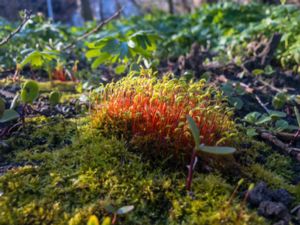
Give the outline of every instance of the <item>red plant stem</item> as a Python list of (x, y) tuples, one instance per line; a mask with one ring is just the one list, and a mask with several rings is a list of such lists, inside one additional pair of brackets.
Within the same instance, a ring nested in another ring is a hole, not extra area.
[(189, 166), (188, 175), (186, 183), (186, 187), (187, 191), (190, 191), (192, 182), (194, 166), (194, 164), (196, 156), (196, 149), (194, 148), (192, 153), (190, 165)]
[(112, 223), (110, 224), (114, 225), (116, 223), (117, 217), (117, 213), (114, 213), (112, 221)]

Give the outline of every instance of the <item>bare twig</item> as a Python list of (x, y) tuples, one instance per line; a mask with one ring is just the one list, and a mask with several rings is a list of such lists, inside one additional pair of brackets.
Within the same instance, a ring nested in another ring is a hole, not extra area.
[(259, 78), (256, 80), (265, 86), (269, 87), (272, 91), (277, 92), (287, 92), (287, 90), (285, 89), (280, 89), (268, 83), (260, 78)]
[(66, 50), (74, 47), (76, 43), (86, 38), (92, 34), (97, 32), (101, 30), (103, 27), (104, 26), (112, 20), (118, 17), (121, 13), (123, 9), (122, 7), (121, 9), (115, 12), (114, 15), (113, 15), (96, 26), (96, 27), (89, 31), (85, 33), (81, 36), (78, 37), (72, 42), (68, 45), (63, 48), (62, 49), (62, 50)]
[(260, 131), (260, 136), (265, 140), (271, 143), (277, 147), (293, 157), (297, 160), (300, 161), (300, 149), (298, 148), (293, 148), (276, 138), (272, 133), (265, 131)]
[(255, 97), (258, 102), (265, 111), (269, 114), (270, 111), (266, 106), (256, 94)]
[(6, 37), (2, 40), (0, 42), (0, 47), (4, 45), (10, 41), (10, 39), (12, 39), (17, 33), (21, 31), (21, 30), (31, 17), (31, 12), (26, 10), (24, 12), (25, 14), (23, 19), (20, 25), (12, 32)]

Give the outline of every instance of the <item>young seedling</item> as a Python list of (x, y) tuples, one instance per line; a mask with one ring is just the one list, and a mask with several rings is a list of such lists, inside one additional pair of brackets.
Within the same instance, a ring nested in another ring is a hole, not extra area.
[(30, 80), (28, 81), (26, 81), (22, 88), (21, 93), (21, 100), (24, 105), (23, 104), (22, 115), (22, 119), (23, 125), (25, 124), (25, 120), (27, 104), (31, 104), (38, 98), (39, 94), (39, 87), (37, 82)]
[(124, 206), (118, 209), (114, 208), (113, 206), (109, 204), (105, 208), (108, 212), (113, 214), (113, 217), (111, 223), (113, 225), (115, 224), (117, 220), (117, 216), (119, 215), (123, 215), (128, 213), (132, 211), (134, 208), (134, 206), (132, 205)]
[(190, 164), (188, 167), (188, 175), (186, 183), (186, 187), (187, 191), (190, 191), (191, 189), (192, 180), (193, 176), (193, 172), (197, 162), (197, 153), (201, 151), (202, 152), (204, 152), (212, 154), (222, 155), (233, 154), (236, 150), (235, 148), (229, 147), (209, 146), (205, 146), (204, 144), (200, 144), (200, 132), (195, 121), (194, 120), (191, 116), (187, 115), (187, 120), (194, 140), (195, 146), (192, 152)]
[(49, 96), (49, 101), (51, 106), (54, 106), (60, 103), (61, 95), (62, 94), (57, 91), (52, 91)]
[(19, 115), (15, 110), (11, 109), (5, 109), (5, 100), (2, 98), (0, 98), (0, 123), (5, 123), (16, 119), (19, 118)]

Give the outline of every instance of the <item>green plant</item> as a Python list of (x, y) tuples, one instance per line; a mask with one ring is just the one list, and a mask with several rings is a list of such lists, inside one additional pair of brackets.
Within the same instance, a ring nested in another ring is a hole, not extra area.
[(118, 215), (122, 215), (126, 214), (130, 212), (134, 209), (134, 206), (132, 205), (125, 206), (118, 208), (116, 208), (109, 204), (110, 205), (106, 205), (105, 208), (108, 212), (113, 214), (113, 219), (112, 217), (111, 224), (114, 225), (117, 221), (117, 217)]
[(186, 183), (186, 188), (189, 192), (191, 189), (192, 181), (193, 177), (193, 173), (195, 166), (197, 162), (197, 155), (199, 152), (203, 152), (211, 154), (221, 155), (225, 155), (232, 154), (236, 151), (236, 149), (231, 147), (208, 146), (203, 145), (201, 142), (199, 129), (193, 118), (188, 115), (187, 118), (188, 123), (193, 137), (195, 146), (192, 153), (191, 158), (190, 164), (188, 167), (188, 175)]
[(39, 94), (39, 87), (38, 83), (32, 80), (28, 80), (30, 81), (26, 81), (23, 86), (21, 92), (21, 101), (25, 104), (31, 104), (38, 98)]
[(19, 114), (13, 109), (5, 109), (5, 101), (4, 99), (0, 97), (0, 123), (4, 123), (15, 120), (19, 118)]
[(52, 91), (49, 95), (49, 101), (52, 106), (54, 106), (60, 103), (61, 95), (61, 93), (57, 91)]
[(134, 62), (139, 61), (144, 58), (145, 59), (151, 58), (153, 52), (156, 48), (155, 42), (159, 37), (152, 32), (148, 31), (139, 31), (134, 33), (128, 32), (122, 35), (109, 36), (88, 44), (89, 49), (86, 54), (86, 58), (95, 58), (92, 64), (92, 68), (97, 68), (101, 64), (107, 64), (122, 63), (115, 68), (115, 73), (119, 74), (123, 73), (126, 69), (127, 62)]

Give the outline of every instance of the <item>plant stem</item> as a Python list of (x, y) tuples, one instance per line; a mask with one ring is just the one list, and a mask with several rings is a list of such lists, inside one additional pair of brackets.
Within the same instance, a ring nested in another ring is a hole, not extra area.
[(187, 191), (190, 191), (192, 182), (194, 166), (194, 164), (196, 156), (196, 150), (194, 147), (192, 154), (190, 163), (188, 171), (188, 175), (186, 183), (186, 187)]

